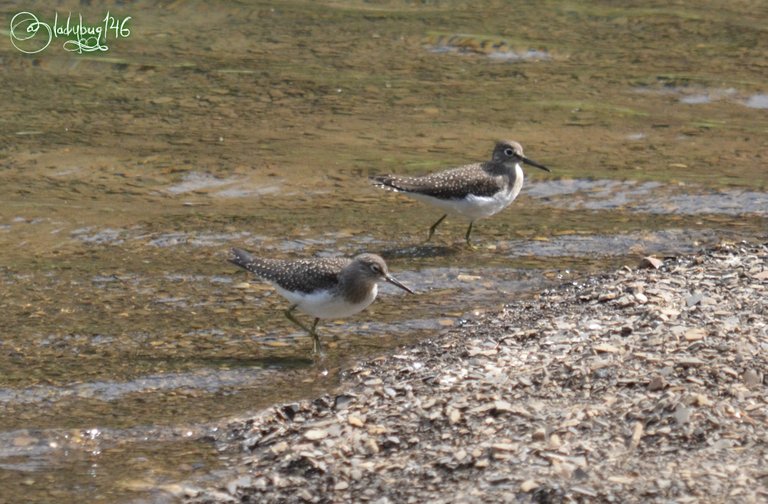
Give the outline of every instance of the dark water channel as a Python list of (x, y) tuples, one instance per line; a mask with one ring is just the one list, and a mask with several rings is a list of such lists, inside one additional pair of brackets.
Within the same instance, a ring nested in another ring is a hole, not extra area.
[[(589, 273), (634, 264), (643, 256), (687, 252), (721, 240), (765, 238), (768, 220), (768, 60), (768, 8), (763, 1), (681, 3), (566, 1), (533, 2), (365, 0), (260, 2), (137, 2), (1, 3), (0, 228), (0, 502), (114, 502), (163, 500), (182, 481), (197, 481), (222, 465), (222, 455), (204, 437), (213, 427), (271, 405), (333, 390), (341, 370), (360, 359), (395, 352), (398, 346), (433, 336), (460, 320)], [(224, 261), (230, 245), (282, 258), (372, 252), (384, 254), (395, 276), (419, 292), (415, 297), (385, 285), (376, 303), (357, 316), (321, 326), (329, 355), (320, 363), (308, 358), (312, 343), (281, 316), (286, 302)], [(417, 174), (487, 158), (495, 138), (518, 139), (532, 158), (553, 168), (552, 174), (530, 172), (521, 196), (508, 210), (475, 225), (476, 252), (462, 246), (466, 222), (449, 217), (429, 245), (422, 242), (439, 211), (369, 186), (366, 175), (387, 172)], [(23, 10), (49, 21), (81, 13), (86, 21), (131, 16), (129, 36), (109, 40), (106, 53), (67, 53), (59, 37), (38, 54), (24, 54), (10, 43), (10, 19)]]

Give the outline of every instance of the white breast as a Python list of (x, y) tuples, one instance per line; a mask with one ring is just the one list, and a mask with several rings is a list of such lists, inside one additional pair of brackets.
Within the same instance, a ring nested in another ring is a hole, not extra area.
[(375, 283), (368, 296), (358, 303), (350, 304), (341, 296), (334, 297), (331, 290), (319, 291), (310, 294), (290, 292), (274, 284), (274, 286), (278, 293), (292, 303), (297, 305), (300, 310), (317, 318), (330, 319), (344, 318), (355, 314), (361, 311), (371, 304), (377, 296), (378, 287)]

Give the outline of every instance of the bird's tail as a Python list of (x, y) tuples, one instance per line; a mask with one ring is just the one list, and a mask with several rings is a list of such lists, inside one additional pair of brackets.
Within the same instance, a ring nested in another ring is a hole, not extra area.
[(247, 252), (241, 249), (235, 248), (231, 248), (228, 257), (227, 256), (228, 261), (240, 267), (249, 271), (254, 271), (253, 267), (255, 263), (254, 257)]
[(371, 176), (370, 179), (373, 185), (380, 188), (396, 192), (407, 191), (411, 190), (410, 185), (406, 178), (392, 175), (378, 175), (376, 176)]

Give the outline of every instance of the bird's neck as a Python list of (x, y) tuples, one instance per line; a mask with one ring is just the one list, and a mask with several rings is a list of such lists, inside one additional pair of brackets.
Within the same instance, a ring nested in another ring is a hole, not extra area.
[(371, 294), (375, 299), (377, 288), (377, 284), (375, 280), (358, 276), (349, 271), (343, 270), (340, 275), (339, 282), (339, 287), (346, 301), (353, 303), (360, 303), (370, 298)]

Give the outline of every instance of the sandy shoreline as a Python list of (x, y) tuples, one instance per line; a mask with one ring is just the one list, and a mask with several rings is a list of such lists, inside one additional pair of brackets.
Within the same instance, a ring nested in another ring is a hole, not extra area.
[(180, 495), (189, 503), (256, 502), (595, 502), (765, 502), (768, 497), (768, 397), (765, 377), (768, 361), (768, 244), (738, 244), (718, 246), (691, 256), (667, 259), (658, 267), (628, 268), (543, 292), (538, 298), (508, 305), (501, 313), (486, 315), (429, 340), (349, 370), (335, 394), (270, 408), (251, 420), (230, 425), (216, 441), (243, 446), (235, 476), (210, 488), (184, 487)]

